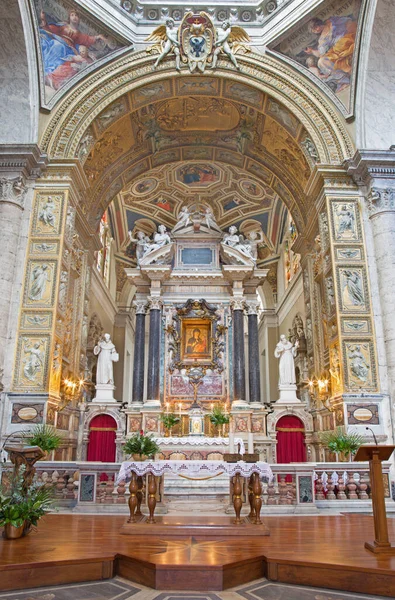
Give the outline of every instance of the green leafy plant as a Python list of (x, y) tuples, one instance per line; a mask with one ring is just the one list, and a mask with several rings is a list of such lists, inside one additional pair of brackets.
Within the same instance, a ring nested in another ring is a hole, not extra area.
[(214, 426), (219, 427), (221, 426), (229, 423), (230, 418), (228, 414), (226, 414), (221, 404), (217, 404), (213, 406), (211, 414), (209, 416), (210, 421)]
[(142, 429), (140, 432), (133, 435), (127, 440), (124, 446), (124, 450), (125, 454), (131, 455), (135, 454), (141, 456), (153, 457), (160, 449), (157, 443), (152, 436), (145, 435)]
[(358, 448), (363, 444), (363, 436), (353, 432), (348, 433), (343, 431), (341, 427), (337, 427), (336, 431), (326, 432), (321, 434), (320, 437), (321, 442), (332, 452), (333, 452), (338, 456), (350, 457), (357, 452)]
[(169, 430), (180, 422), (180, 417), (177, 416), (173, 413), (164, 413), (159, 416), (160, 420), (163, 424), (166, 429)]
[(0, 491), (0, 526), (3, 527), (8, 524), (17, 528), (23, 525), (28, 529), (32, 525), (36, 526), (40, 518), (53, 508), (53, 487), (34, 482), (26, 491), (24, 488), (24, 476), (25, 468), (23, 464), (16, 473), (14, 471), (10, 484), (7, 488), (2, 484)]
[(57, 449), (62, 444), (63, 438), (55, 428), (46, 424), (41, 425), (36, 425), (32, 430), (25, 433), (23, 437), (24, 441), (33, 446), (38, 446), (45, 452), (50, 452)]

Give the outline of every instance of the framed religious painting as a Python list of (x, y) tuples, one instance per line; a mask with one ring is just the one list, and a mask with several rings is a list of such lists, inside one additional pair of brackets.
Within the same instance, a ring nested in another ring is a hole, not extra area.
[(180, 354), (181, 362), (186, 365), (191, 364), (199, 364), (204, 365), (212, 362), (213, 358), (212, 337), (212, 320), (209, 318), (181, 318), (181, 350)]

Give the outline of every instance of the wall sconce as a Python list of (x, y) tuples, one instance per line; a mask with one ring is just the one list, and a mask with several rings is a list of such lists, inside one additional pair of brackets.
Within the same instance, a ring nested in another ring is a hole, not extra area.
[(313, 405), (317, 408), (321, 404), (325, 408), (331, 412), (335, 410), (332, 406), (330, 401), (329, 390), (329, 380), (327, 376), (324, 375), (317, 379), (315, 378), (307, 381), (307, 385), (309, 392)]
[(87, 382), (82, 379), (76, 380), (67, 378), (63, 380), (62, 400), (57, 409), (57, 413), (61, 411), (69, 404), (82, 398), (82, 392)]

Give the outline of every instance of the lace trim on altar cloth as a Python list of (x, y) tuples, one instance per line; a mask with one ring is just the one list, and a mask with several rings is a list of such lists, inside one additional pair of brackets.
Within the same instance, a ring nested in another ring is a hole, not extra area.
[(203, 460), (199, 461), (189, 460), (185, 461), (177, 460), (166, 460), (154, 461), (149, 460), (141, 462), (127, 461), (122, 463), (117, 477), (116, 484), (123, 480), (129, 479), (132, 469), (139, 477), (150, 473), (156, 476), (160, 476), (166, 473), (189, 476), (196, 475), (210, 476), (225, 473), (231, 477), (238, 473), (243, 477), (250, 477), (253, 473), (257, 473), (262, 477), (266, 477), (270, 482), (273, 478), (273, 474), (269, 465), (265, 462), (247, 463), (240, 461), (236, 463), (229, 463), (222, 461)]

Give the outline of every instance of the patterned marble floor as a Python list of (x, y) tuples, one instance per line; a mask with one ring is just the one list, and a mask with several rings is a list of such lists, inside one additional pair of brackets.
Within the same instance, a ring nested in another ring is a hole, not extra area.
[(318, 588), (295, 586), (272, 582), (262, 579), (256, 580), (255, 582), (222, 592), (161, 592), (139, 585), (134, 585), (121, 578), (117, 577), (111, 580), (60, 586), (54, 586), (15, 592), (0, 593), (0, 599), (9, 600), (147, 600), (283, 600), (384, 600), (383, 596), (376, 596), (333, 591)]

